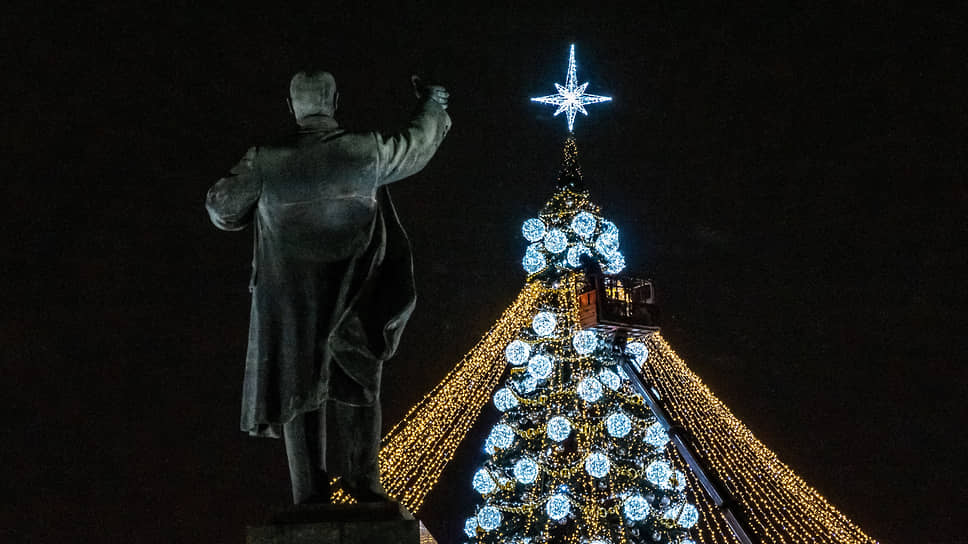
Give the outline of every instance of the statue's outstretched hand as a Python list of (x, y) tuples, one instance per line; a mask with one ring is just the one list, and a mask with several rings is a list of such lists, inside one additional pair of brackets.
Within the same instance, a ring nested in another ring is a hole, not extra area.
[(448, 108), (449, 93), (446, 88), (440, 85), (425, 84), (419, 76), (413, 74), (411, 81), (416, 95), (418, 99), (429, 99), (441, 105), (444, 110)]

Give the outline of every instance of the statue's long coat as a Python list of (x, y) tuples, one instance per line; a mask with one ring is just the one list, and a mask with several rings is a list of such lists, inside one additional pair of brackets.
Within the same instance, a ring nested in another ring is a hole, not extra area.
[[(396, 133), (343, 131), (331, 117), (317, 116), (305, 120), (298, 132), (280, 144), (251, 148), (229, 177), (221, 179), (208, 191), (207, 208), (214, 225), (224, 230), (238, 230), (254, 222), (254, 249), (250, 327), (243, 388), (241, 428), (253, 435), (278, 437), (283, 424), (302, 412), (313, 410), (330, 400), (378, 410), (382, 363), (393, 355), (416, 300), (409, 242), (392, 205), (386, 185), (421, 171), (435, 153), (451, 124), (448, 114), (434, 101), (423, 101), (406, 129)], [(341, 448), (349, 456), (359, 444), (328, 444), (330, 458), (339, 457)], [(380, 437), (360, 436), (363, 445)]]

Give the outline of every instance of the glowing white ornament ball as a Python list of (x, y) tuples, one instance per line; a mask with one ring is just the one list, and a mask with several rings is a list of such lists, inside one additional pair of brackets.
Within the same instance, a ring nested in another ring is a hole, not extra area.
[(609, 435), (616, 438), (622, 438), (628, 435), (631, 430), (631, 420), (624, 412), (615, 412), (606, 417), (606, 428)]
[(615, 224), (608, 220), (603, 220), (601, 234), (599, 238), (607, 240), (617, 249), (619, 245), (619, 230)]
[(502, 519), (501, 512), (496, 508), (492, 506), (486, 506), (481, 508), (477, 515), (479, 526), (486, 531), (490, 531), (495, 529), (500, 526)]
[(566, 249), (568, 245), (567, 235), (562, 231), (558, 229), (550, 229), (545, 236), (544, 243), (547, 250), (556, 254), (560, 253)]
[(595, 478), (602, 478), (607, 475), (610, 469), (610, 462), (607, 456), (599, 452), (595, 452), (588, 455), (585, 460), (584, 466), (587, 473)]
[(624, 270), (626, 263), (625, 259), (621, 252), (616, 250), (608, 255), (604, 272), (607, 274), (617, 274)]
[(522, 365), (527, 362), (531, 351), (531, 346), (527, 343), (520, 340), (514, 340), (506, 347), (505, 354), (506, 358), (510, 364), (517, 366)]
[(515, 435), (513, 430), (509, 425), (499, 423), (493, 427), (485, 442), (485, 450), (488, 454), (492, 454), (498, 449), (505, 450), (510, 448), (514, 441)]
[(466, 519), (464, 526), (464, 531), (465, 535), (471, 538), (475, 537), (477, 534), (477, 529), (479, 525), (478, 519), (475, 515)]
[(513, 471), (514, 477), (519, 482), (526, 485), (532, 484), (536, 480), (538, 473), (538, 465), (531, 458), (523, 457), (514, 464)]
[(489, 494), (495, 490), (497, 486), (496, 483), (487, 470), (482, 468), (475, 473), (472, 480), (472, 487), (479, 493), (483, 495)]
[(625, 500), (623, 504), (623, 511), (625, 515), (629, 520), (634, 522), (643, 520), (648, 516), (651, 509), (645, 498), (640, 495), (632, 495)]
[(577, 353), (581, 355), (587, 355), (595, 351), (598, 346), (598, 337), (592, 330), (584, 330), (574, 334), (572, 341), (573, 346)]
[(553, 367), (552, 361), (548, 356), (539, 354), (532, 357), (528, 364), (528, 371), (530, 375), (539, 380), (547, 379), (551, 374)]
[(561, 442), (568, 438), (572, 430), (571, 422), (566, 418), (562, 416), (554, 416), (548, 420), (547, 427), (547, 436), (557, 442)]
[(549, 498), (546, 504), (546, 512), (549, 518), (556, 520), (561, 520), (570, 514), (571, 506), (570, 502), (566, 496), (562, 494), (555, 494)]
[(668, 462), (657, 460), (649, 464), (646, 468), (646, 478), (652, 483), (657, 486), (663, 487), (667, 487), (669, 477), (672, 473), (672, 470)]
[(621, 385), (621, 379), (617, 374), (609, 369), (605, 368), (598, 373), (598, 380), (605, 386), (614, 391), (618, 390)]
[(546, 229), (544, 222), (537, 218), (532, 218), (525, 221), (522, 226), (522, 234), (527, 241), (532, 242), (536, 242), (542, 239), (544, 236)]
[(583, 238), (587, 238), (594, 234), (597, 224), (595, 216), (588, 212), (582, 211), (575, 215), (571, 222), (571, 227), (574, 232)]
[(493, 399), (495, 406), (499, 411), (504, 412), (518, 406), (518, 401), (514, 394), (508, 388), (501, 388), (495, 392)]
[(522, 260), (522, 266), (527, 273), (533, 274), (541, 270), (546, 267), (547, 263), (545, 256), (542, 253), (540, 249), (540, 244), (531, 244), (527, 249)]
[(566, 259), (569, 266), (573, 268), (578, 268), (582, 266), (581, 257), (583, 255), (593, 256), (591, 250), (586, 246), (582, 244), (578, 244), (568, 248), (566, 255)]
[(540, 336), (548, 336), (553, 333), (557, 325), (557, 320), (555, 315), (553, 312), (543, 311), (536, 315), (532, 322), (532, 329)]
[(630, 357), (637, 368), (641, 368), (642, 366), (648, 358), (649, 354), (649, 350), (645, 344), (638, 342), (634, 342), (627, 344), (625, 351)]
[(661, 423), (655, 422), (646, 429), (645, 442), (656, 448), (664, 447), (670, 440), (668, 435), (665, 429)]
[(692, 528), (698, 522), (699, 514), (695, 506), (687, 502), (682, 508), (677, 521), (680, 526), (687, 529)]
[(597, 401), (601, 398), (603, 391), (602, 385), (597, 379), (589, 377), (580, 381), (577, 387), (577, 395), (587, 402), (592, 403)]

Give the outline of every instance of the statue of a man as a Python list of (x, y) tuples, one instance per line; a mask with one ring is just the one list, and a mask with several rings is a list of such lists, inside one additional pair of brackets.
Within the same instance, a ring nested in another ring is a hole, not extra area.
[(290, 107), (298, 126), (290, 136), (274, 144), (252, 147), (237, 166), (208, 190), (206, 206), (212, 222), (220, 229), (234, 231), (253, 223), (255, 244), (250, 287), (252, 302), (243, 389), (241, 428), (252, 435), (285, 439), (295, 504), (328, 501), (330, 477), (341, 476), (344, 488), (360, 501), (385, 501), (377, 458), (381, 433), (380, 389), (382, 364), (393, 355), (416, 301), (409, 241), (390, 200), (387, 185), (421, 171), (432, 158), (452, 124), (446, 111), (449, 94), (442, 86), (423, 85), (415, 75), (412, 80), (419, 103), (408, 125), (400, 131), (349, 132), (340, 128), (334, 117), (339, 98), (333, 76), (326, 72), (300, 72), (290, 82)]

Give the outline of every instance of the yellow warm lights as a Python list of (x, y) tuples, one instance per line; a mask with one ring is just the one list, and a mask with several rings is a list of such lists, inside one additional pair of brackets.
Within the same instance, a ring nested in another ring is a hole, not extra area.
[[(764, 542), (787, 543), (815, 542), (820, 543), (872, 543), (876, 541), (867, 535), (800, 478), (752, 434), (686, 365), (659, 334), (653, 334), (647, 342), (650, 353), (647, 363), (642, 368), (642, 374), (659, 391), (672, 418), (688, 430), (695, 439), (697, 452), (708, 468), (724, 482), (748, 519), (752, 529)], [(701, 512), (700, 521), (694, 530), (701, 543), (735, 543), (735, 539), (711, 500), (701, 492), (697, 492), (696, 500)], [(690, 471), (682, 469), (688, 476), (692, 490), (702, 489)], [(679, 457), (674, 449), (669, 449), (673, 457)], [(680, 458), (677, 465), (684, 465)]]
[[(641, 371), (643, 376), (659, 393), (671, 417), (694, 437), (697, 454), (710, 472), (724, 482), (759, 539), (765, 543), (871, 543), (875, 542), (786, 466), (750, 432), (680, 359), (658, 332), (646, 340), (650, 354)], [(555, 287), (546, 287), (539, 281), (529, 281), (515, 301), (466, 356), (384, 437), (380, 457), (384, 488), (412, 512), (418, 512), (464, 438), (490, 398), (507, 366), (503, 351), (523, 327), (528, 327), (539, 308), (548, 304), (565, 311), (573, 326), (581, 324), (577, 298), (581, 274), (572, 274)], [(692, 532), (696, 541), (708, 544), (737, 543), (724, 518), (674, 448), (666, 449), (676, 468), (685, 473), (701, 517)], [(592, 505), (582, 505), (584, 523), (599, 525), (608, 511)], [(547, 471), (561, 471), (560, 478), (579, 469), (579, 465), (563, 467), (542, 467)], [(530, 400), (518, 397), (519, 403), (550, 402), (557, 392), (551, 391), (545, 396)], [(346, 494), (338, 490), (332, 498), (338, 502), (352, 502)], [(562, 193), (562, 198), (581, 199), (580, 193)], [(641, 404), (640, 397), (625, 400)], [(533, 516), (528, 523), (541, 523)]]

